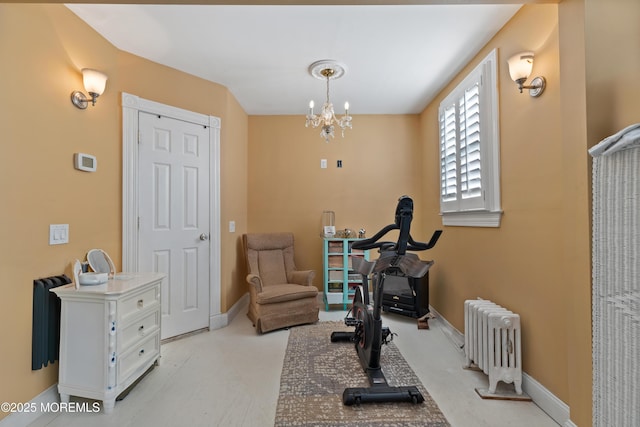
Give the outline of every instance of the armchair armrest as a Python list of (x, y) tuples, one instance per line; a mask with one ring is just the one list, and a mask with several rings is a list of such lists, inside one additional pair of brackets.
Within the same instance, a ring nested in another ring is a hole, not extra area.
[(253, 274), (248, 274), (246, 277), (246, 281), (253, 287), (254, 287), (257, 293), (262, 292), (263, 288), (262, 282), (261, 278), (257, 275)]
[(300, 271), (291, 271), (290, 274), (289, 281), (294, 284), (305, 285), (309, 286), (313, 284), (313, 280), (315, 276), (315, 271), (311, 270), (304, 270)]

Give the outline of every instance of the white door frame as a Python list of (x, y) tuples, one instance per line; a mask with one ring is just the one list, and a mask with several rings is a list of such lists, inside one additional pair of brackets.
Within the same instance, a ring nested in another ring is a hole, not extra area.
[(220, 132), (221, 122), (220, 118), (197, 113), (148, 100), (123, 92), (122, 97), (123, 160), (122, 257), (122, 270), (126, 272), (137, 272), (139, 268), (138, 191), (138, 165), (139, 115), (140, 111), (164, 116), (210, 127), (210, 192), (211, 190), (209, 223), (210, 229), (210, 282), (209, 323), (211, 329), (217, 329), (224, 325), (221, 324), (220, 247)]

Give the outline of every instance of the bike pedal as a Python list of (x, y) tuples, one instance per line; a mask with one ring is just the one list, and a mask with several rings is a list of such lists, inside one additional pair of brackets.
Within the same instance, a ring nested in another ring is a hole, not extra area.
[(357, 320), (359, 319), (351, 318), (345, 318), (345, 325), (348, 326), (357, 326), (361, 321)]

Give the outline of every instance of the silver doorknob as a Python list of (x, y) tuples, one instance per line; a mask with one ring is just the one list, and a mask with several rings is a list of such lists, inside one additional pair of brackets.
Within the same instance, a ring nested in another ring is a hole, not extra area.
[(205, 233), (203, 233), (199, 236), (200, 240), (204, 241), (208, 239), (208, 235)]

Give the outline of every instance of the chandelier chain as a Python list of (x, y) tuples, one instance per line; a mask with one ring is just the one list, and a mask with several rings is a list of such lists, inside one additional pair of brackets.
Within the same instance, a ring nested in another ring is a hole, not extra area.
[(329, 87), (329, 82), (330, 80), (329, 75), (327, 75), (326, 80), (326, 102), (329, 103), (329, 92), (330, 94)]

